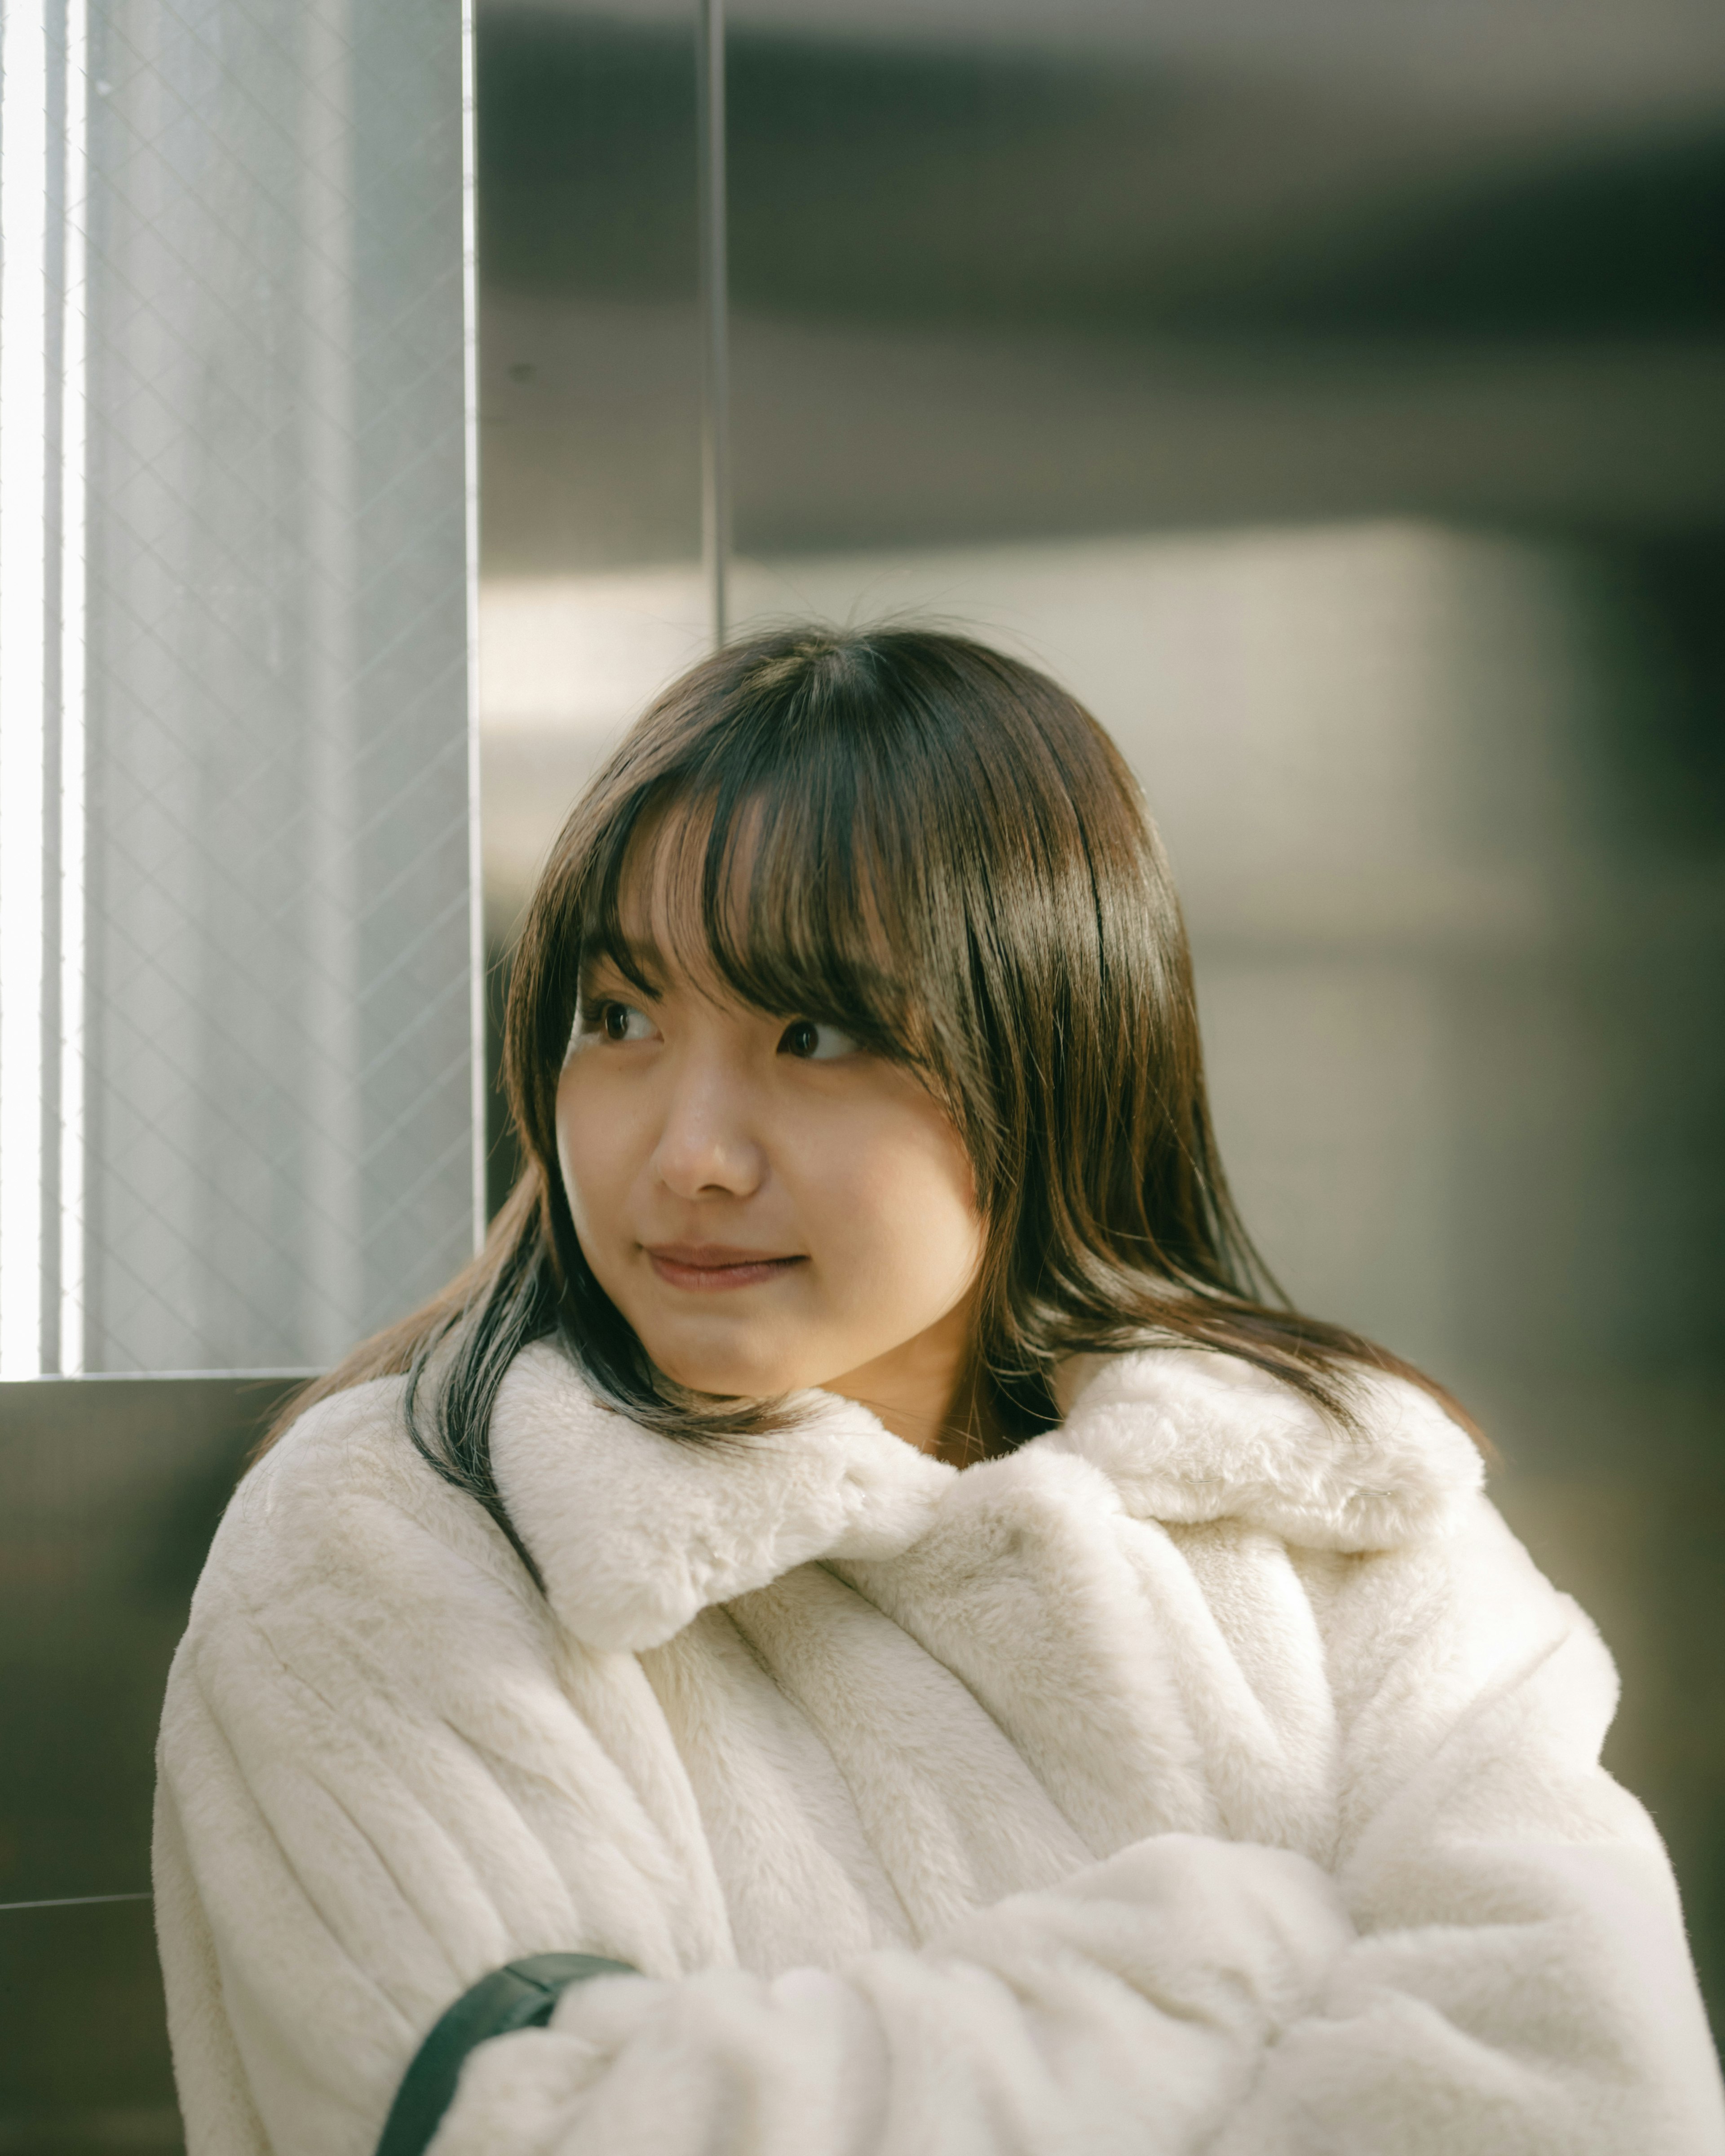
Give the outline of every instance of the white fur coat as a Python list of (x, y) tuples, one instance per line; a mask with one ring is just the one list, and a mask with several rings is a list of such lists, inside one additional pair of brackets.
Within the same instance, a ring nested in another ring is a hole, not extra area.
[(1615, 1679), (1589, 1621), (1543, 1580), (1482, 1496), (1474, 1450), (1423, 1394), (1375, 1383), (1368, 1436), (1349, 1436), (1245, 1365), (1208, 1353), (1149, 1352), (1073, 1369), (1065, 1426), (962, 1476), (902, 1445), (861, 1409), (815, 1394), (796, 1434), (712, 1450), (678, 1447), (600, 1406), (565, 1360), (542, 1346), (519, 1358), (499, 1399), (493, 1457), (510, 1512), (546, 1575), (548, 1605), (481, 1508), (437, 1480), (405, 1440), (398, 1381), (362, 1386), (311, 1411), (244, 1482), (218, 1535), (170, 1681), (163, 1722), (155, 1866), (172, 2033), (192, 2156), (368, 2156), (408, 2060), (447, 2004), (497, 1964), (541, 1950), (589, 1950), (644, 1970), (567, 1992), (548, 2028), (495, 2039), (472, 2056), (435, 2156), (1122, 2156), (1204, 2150), (1216, 2156), (1719, 2156), (1725, 2113), (1666, 1856), (1645, 1814), (1598, 1765)]

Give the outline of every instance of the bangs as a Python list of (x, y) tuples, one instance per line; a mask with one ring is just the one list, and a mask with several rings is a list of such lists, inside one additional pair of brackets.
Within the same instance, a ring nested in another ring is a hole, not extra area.
[(833, 726), (738, 728), (745, 739), (709, 742), (711, 752), (635, 790), (596, 839), (578, 932), (583, 970), (603, 958), (645, 993), (659, 991), (666, 968), (773, 1018), (806, 1018), (839, 1026), (873, 1053), (926, 1069), (933, 1045), (927, 1010), (913, 984), (928, 983), (926, 929), (930, 913), (927, 847), (919, 850), (899, 789), (887, 782), (868, 745)]

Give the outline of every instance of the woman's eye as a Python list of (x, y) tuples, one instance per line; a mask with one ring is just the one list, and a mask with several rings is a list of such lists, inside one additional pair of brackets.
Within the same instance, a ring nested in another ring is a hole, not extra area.
[(859, 1044), (853, 1037), (832, 1024), (802, 1019), (788, 1025), (781, 1039), (778, 1052), (802, 1060), (833, 1060), (857, 1052)]
[(655, 1029), (646, 1014), (638, 1008), (614, 1000), (601, 1004), (598, 1013), (599, 1029), (606, 1039), (614, 1041), (645, 1040), (654, 1037)]

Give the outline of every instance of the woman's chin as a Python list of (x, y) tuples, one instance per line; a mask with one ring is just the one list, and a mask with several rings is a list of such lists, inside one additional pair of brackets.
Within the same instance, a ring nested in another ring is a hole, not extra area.
[(797, 1368), (771, 1356), (693, 1352), (666, 1343), (662, 1349), (649, 1341), (645, 1343), (657, 1368), (675, 1384), (691, 1393), (726, 1401), (769, 1399), (816, 1383)]

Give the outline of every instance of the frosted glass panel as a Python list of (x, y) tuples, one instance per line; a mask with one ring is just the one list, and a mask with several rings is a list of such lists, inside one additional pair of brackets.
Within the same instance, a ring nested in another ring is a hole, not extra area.
[[(24, 869), (41, 878), (39, 1147), (8, 1122), (7, 1183), (39, 1188), (39, 1279), (28, 1281), (12, 1237), (8, 1300), (34, 1291), (40, 1368), (140, 1371), (321, 1364), (440, 1284), (472, 1246), (475, 1176), (468, 654), (469, 573), (462, 20), (458, 0), (59, 0), (47, 20), (42, 326), (9, 309), (7, 356), (46, 336), (41, 860), (9, 870), (4, 901), (18, 923)], [(15, 1055), (8, 1070), (15, 1107), (32, 1070)], [(33, 987), (23, 960), (12, 966), (14, 1013)], [(14, 173), (8, 231), (30, 206)]]

